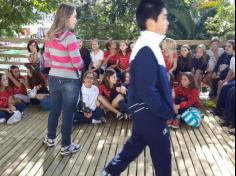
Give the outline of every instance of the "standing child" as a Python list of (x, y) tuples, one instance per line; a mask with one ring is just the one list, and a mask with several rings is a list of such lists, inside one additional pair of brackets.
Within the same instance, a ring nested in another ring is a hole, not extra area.
[(4, 123), (6, 120), (8, 124), (12, 124), (17, 122), (21, 120), (21, 117), (22, 115), (18, 108), (14, 106), (15, 104), (15, 100), (14, 100), (12, 91), (7, 88), (9, 84), (8, 81), (7, 76), (1, 73), (0, 74), (0, 123)]
[(173, 39), (167, 38), (162, 42), (162, 46), (163, 54), (164, 58), (167, 70), (167, 72), (170, 74), (168, 75), (173, 75), (173, 74), (177, 67), (177, 58), (176, 43)]
[(197, 88), (200, 88), (202, 80), (203, 80), (203, 76), (204, 76), (207, 70), (208, 65), (209, 57), (206, 52), (206, 46), (203, 44), (202, 44), (198, 46), (197, 45), (195, 57), (193, 60), (193, 67), (192, 72), (194, 76), (195, 82), (195, 86), (196, 84)]
[(187, 73), (182, 73), (181, 78), (181, 84), (175, 88), (175, 104), (176, 118), (172, 120), (168, 121), (168, 126), (174, 128), (179, 128), (180, 124), (179, 122), (182, 114), (188, 109), (191, 107), (199, 108), (200, 106), (199, 95), (199, 91), (196, 86), (194, 78), (191, 72), (185, 72)]

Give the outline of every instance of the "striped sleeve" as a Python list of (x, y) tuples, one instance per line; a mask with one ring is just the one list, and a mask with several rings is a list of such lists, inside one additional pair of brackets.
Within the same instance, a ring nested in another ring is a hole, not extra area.
[(67, 41), (68, 39), (68, 46), (67, 46), (70, 58), (74, 68), (76, 68), (78, 70), (82, 70), (82, 69), (84, 65), (83, 61), (80, 54), (79, 49), (78, 42), (75, 36), (73, 34), (69, 36), (68, 35)]
[(45, 45), (44, 60), (44, 66), (48, 68), (49, 67), (51, 67), (52, 63), (51, 56), (49, 50), (49, 48), (47, 46), (47, 41), (45, 41)]

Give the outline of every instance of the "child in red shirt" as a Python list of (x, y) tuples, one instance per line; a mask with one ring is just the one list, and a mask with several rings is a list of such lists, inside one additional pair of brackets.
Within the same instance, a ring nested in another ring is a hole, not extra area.
[(11, 90), (7, 88), (8, 86), (8, 80), (5, 74), (0, 73), (0, 123), (4, 123), (14, 112), (16, 110), (16, 106), (15, 108), (14, 103), (13, 94)]
[(180, 123), (179, 122), (180, 119), (182, 114), (188, 109), (191, 107), (199, 108), (200, 106), (199, 95), (199, 91), (196, 86), (194, 78), (191, 72), (186, 72), (181, 74), (181, 84), (175, 88), (174, 93), (175, 93), (174, 97), (175, 101), (175, 106), (176, 118), (172, 120), (168, 121), (168, 126), (174, 128), (179, 128)]
[(129, 65), (131, 54), (132, 53), (128, 52), (128, 47), (126, 43), (127, 42), (121, 41), (120, 44), (120, 50), (117, 56), (118, 56), (118, 58), (117, 63), (118, 67), (123, 74), (124, 72), (129, 70)]
[(117, 68), (117, 45), (115, 41), (114, 40), (110, 40), (106, 45), (107, 50), (104, 54), (104, 58), (103, 65), (108, 66), (106, 67), (110, 67), (114, 69)]
[(11, 88), (14, 95), (19, 94), (23, 95), (27, 95), (27, 91), (26, 88), (22, 82), (25, 82), (25, 78), (24, 77), (20, 75), (20, 72), (19, 67), (13, 65), (13, 66), (10, 67), (10, 72), (6, 72), (6, 76), (8, 77), (9, 81), (9, 88)]
[(100, 95), (98, 96), (98, 100), (103, 108), (104, 108), (116, 114), (116, 116), (118, 119), (122, 119), (124, 115), (118, 110), (114, 107), (117, 107), (117, 102), (119, 102), (119, 94), (121, 90), (116, 86), (117, 84), (117, 75), (114, 69), (108, 69), (105, 74), (104, 77), (103, 81), (99, 88)]

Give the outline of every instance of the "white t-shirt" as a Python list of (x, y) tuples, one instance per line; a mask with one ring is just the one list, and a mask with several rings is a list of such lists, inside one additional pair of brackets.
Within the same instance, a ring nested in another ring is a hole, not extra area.
[(234, 74), (235, 72), (235, 57), (232, 57), (231, 60), (230, 65), (230, 69), (233, 70)]
[[(208, 51), (207, 49), (207, 54), (208, 54), (210, 58), (208, 66), (208, 71), (213, 71), (217, 63), (217, 59), (216, 59), (214, 54), (212, 50), (210, 48)], [(224, 49), (223, 48), (219, 48), (218, 53), (219, 57), (224, 53)]]
[(98, 87), (94, 86), (94, 85), (90, 88), (86, 88), (84, 84), (83, 83), (82, 90), (83, 102), (85, 103), (87, 108), (89, 108), (94, 111), (95, 111), (96, 107), (97, 107), (96, 104), (99, 93), (99, 91)]
[(104, 58), (104, 52), (101, 50), (99, 50), (99, 51), (96, 55), (93, 51), (90, 53), (93, 65), (93, 67), (97, 67), (100, 61), (102, 61)]

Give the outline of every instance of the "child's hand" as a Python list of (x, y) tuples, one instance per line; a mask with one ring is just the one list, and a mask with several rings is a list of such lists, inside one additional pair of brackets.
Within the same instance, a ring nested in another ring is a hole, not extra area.
[(120, 92), (125, 95), (126, 95), (127, 89), (126, 88), (122, 86), (120, 89)]
[(174, 110), (177, 115), (179, 112), (180, 106), (178, 105), (174, 105)]
[(84, 113), (84, 116), (89, 119), (92, 118), (92, 114), (93, 116), (92, 112), (90, 113)]
[(39, 85), (34, 87), (37, 91), (38, 90), (43, 86)]

